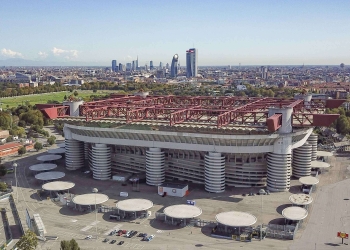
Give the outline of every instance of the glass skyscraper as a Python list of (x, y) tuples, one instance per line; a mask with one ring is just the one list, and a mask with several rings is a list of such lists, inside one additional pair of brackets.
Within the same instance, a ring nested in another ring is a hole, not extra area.
[(173, 57), (171, 65), (171, 70), (170, 74), (171, 72), (170, 76), (173, 77), (177, 77), (178, 73), (178, 54), (175, 54)]
[(117, 61), (116, 60), (112, 60), (112, 71), (115, 72), (118, 70), (117, 65)]
[(187, 77), (196, 77), (198, 72), (198, 50), (194, 48), (192, 48), (186, 51), (186, 73)]

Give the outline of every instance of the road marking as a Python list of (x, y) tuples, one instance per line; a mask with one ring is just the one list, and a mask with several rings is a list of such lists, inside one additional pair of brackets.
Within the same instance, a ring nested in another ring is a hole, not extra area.
[(93, 227), (94, 226), (88, 225), (90, 226), (87, 226), (81, 229), (81, 231), (85, 231), (83, 232), (87, 231)]
[(90, 225), (94, 226), (99, 223), (101, 222), (99, 221), (94, 221), (94, 222), (90, 224)]
[(75, 222), (77, 222), (77, 220), (73, 219), (70, 221), (74, 223)]
[(104, 235), (109, 235), (112, 231), (117, 230), (119, 230), (122, 226), (122, 224), (117, 224), (116, 226), (109, 230), (104, 233)]
[(158, 233), (164, 233), (162, 232), (164, 231), (160, 230), (155, 231)]

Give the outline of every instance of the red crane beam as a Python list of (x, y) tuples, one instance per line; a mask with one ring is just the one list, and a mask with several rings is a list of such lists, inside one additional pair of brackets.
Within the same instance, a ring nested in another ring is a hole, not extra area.
[[(144, 120), (160, 120), (169, 121), (170, 126), (186, 122), (198, 122), (216, 124), (217, 129), (231, 123), (256, 124), (264, 122), (275, 124), (274, 116), (268, 117), (268, 111), (270, 107), (282, 108), (287, 107), (293, 108), (293, 126), (310, 126), (317, 124), (321, 124), (320, 118), (330, 119), (335, 117), (323, 116), (325, 108), (339, 107), (345, 100), (313, 100), (306, 102), (302, 99), (261, 98), (233, 97), (193, 96), (150, 96), (145, 98), (138, 96), (115, 96), (114, 94), (113, 98), (86, 103), (80, 106), (80, 115), (85, 116), (87, 120), (103, 118), (103, 117), (118, 118), (124, 118), (129, 123)], [(274, 129), (279, 126), (273, 125)]]

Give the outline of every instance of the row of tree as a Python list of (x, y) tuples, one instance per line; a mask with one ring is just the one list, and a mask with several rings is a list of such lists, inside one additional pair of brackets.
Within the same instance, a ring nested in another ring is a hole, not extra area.
[(48, 93), (66, 91), (70, 91), (78, 88), (75, 86), (65, 86), (59, 83), (55, 83), (54, 85), (44, 85), (36, 87), (20, 87), (16, 84), (12, 83), (8, 83), (0, 82), (0, 98), (3, 97), (8, 97), (17, 96), (28, 95), (37, 94)]
[[(23, 250), (34, 250), (37, 248), (38, 244), (38, 239), (36, 235), (33, 231), (29, 230), (19, 239), (19, 240), (16, 244), (16, 249)], [(80, 250), (80, 248), (78, 244), (75, 239), (72, 239), (68, 241), (64, 240), (60, 242), (60, 250)]]

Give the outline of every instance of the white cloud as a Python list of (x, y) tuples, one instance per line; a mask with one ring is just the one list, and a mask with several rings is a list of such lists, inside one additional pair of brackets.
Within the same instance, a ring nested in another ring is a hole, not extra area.
[(13, 58), (22, 58), (23, 56), (20, 52), (16, 52), (9, 49), (4, 48), (1, 50), (1, 54), (6, 57)]
[(47, 57), (49, 55), (45, 52), (43, 52), (39, 51), (38, 56), (43, 59)]
[(54, 47), (52, 50), (52, 53), (56, 56), (62, 56), (67, 59), (70, 60), (70, 59), (74, 59), (78, 57), (78, 51), (76, 50), (66, 50)]

